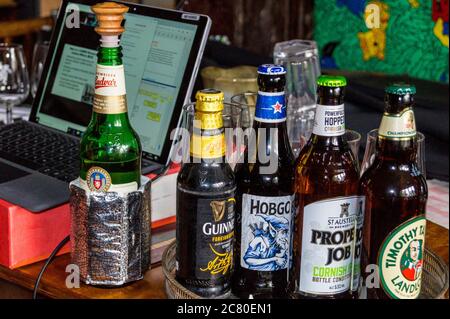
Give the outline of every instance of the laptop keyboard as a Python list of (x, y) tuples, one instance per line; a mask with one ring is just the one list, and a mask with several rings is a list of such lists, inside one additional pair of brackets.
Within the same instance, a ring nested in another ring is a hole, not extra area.
[(79, 143), (77, 140), (56, 132), (35, 126), (23, 121), (6, 126), (0, 129), (0, 157), (28, 168), (56, 178), (63, 181), (68, 182), (77, 178), (79, 171)]
[[(25, 121), (20, 121), (13, 124), (5, 126), (0, 128), (0, 157), (7, 160), (66, 182), (69, 182), (77, 178), (79, 174), (79, 141), (63, 134), (42, 128), (36, 125), (32, 125)], [(150, 168), (153, 166), (160, 167), (149, 161), (143, 159), (142, 164), (142, 169)]]

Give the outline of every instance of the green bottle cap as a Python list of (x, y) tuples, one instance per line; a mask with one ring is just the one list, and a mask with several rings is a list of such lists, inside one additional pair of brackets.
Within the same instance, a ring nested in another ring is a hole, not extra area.
[(385, 88), (385, 92), (389, 94), (401, 95), (410, 94), (416, 94), (416, 90), (415, 86), (410, 84), (404, 83), (394, 83)]
[(345, 77), (341, 76), (334, 76), (326, 75), (322, 75), (318, 78), (317, 83), (317, 85), (321, 86), (330, 87), (343, 87), (347, 85), (347, 82)]

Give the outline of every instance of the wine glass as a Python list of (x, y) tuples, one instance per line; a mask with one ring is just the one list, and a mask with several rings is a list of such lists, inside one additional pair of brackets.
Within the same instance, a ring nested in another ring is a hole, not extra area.
[[(378, 129), (374, 129), (367, 134), (367, 139), (365, 151), (361, 169), (361, 176), (373, 163), (375, 159), (376, 153), (376, 145), (378, 134)], [(416, 137), (417, 148), (416, 163), (422, 175), (426, 178), (425, 155), (425, 137), (423, 133), (417, 132), (417, 139)]]
[(37, 43), (34, 48), (33, 60), (32, 64), (31, 75), (31, 93), (33, 98), (35, 97), (39, 84), (40, 78), (41, 78), (45, 62), (48, 52), (49, 46), (48, 42), (44, 42), (40, 43)]
[(22, 46), (18, 44), (6, 44), (0, 43), (0, 105), (5, 106), (6, 116), (6, 124), (9, 124), (13, 122), (13, 116), (12, 111), (13, 107), (25, 101), (29, 93), (30, 87), (28, 73), (25, 62), (25, 60)]

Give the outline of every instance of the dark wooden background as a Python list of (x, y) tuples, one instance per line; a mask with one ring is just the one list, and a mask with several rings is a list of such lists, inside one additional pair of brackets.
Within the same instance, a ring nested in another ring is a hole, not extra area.
[[(211, 35), (226, 35), (231, 40), (231, 44), (258, 54), (267, 56), (272, 54), (274, 44), (278, 42), (293, 39), (312, 39), (312, 13), (314, 0), (184, 0), (184, 10), (209, 15), (213, 20)], [(0, 21), (9, 21), (17, 19), (28, 19), (38, 17), (40, 10), (40, 2), (49, 0), (14, 0), (16, 6), (0, 8)], [(125, 0), (128, 1), (163, 6), (172, 8), (181, 0)], [(52, 0), (56, 8), (59, 1)]]
[(211, 35), (227, 35), (233, 45), (237, 46), (262, 55), (271, 55), (275, 43), (292, 39), (312, 39), (312, 20), (313, 0), (189, 0), (185, 2), (184, 10), (189, 11), (207, 14), (212, 18), (213, 22), (211, 31)]

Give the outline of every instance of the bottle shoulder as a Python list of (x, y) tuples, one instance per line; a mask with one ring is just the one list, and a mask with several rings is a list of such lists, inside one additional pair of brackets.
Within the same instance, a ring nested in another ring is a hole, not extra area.
[(182, 167), (178, 175), (177, 181), (178, 187), (188, 190), (202, 192), (215, 192), (231, 190), (236, 188), (234, 173), (228, 163), (224, 163), (211, 165), (212, 164), (205, 165), (202, 163), (185, 163)]
[(364, 195), (375, 196), (379, 199), (386, 198), (384, 199), (403, 198), (427, 197), (428, 190), (426, 181), (424, 177), (418, 170), (415, 164), (406, 164), (391, 162), (383, 162), (375, 161), (374, 163), (361, 177), (359, 185), (359, 192)]
[(88, 129), (80, 140), (80, 153), (82, 158), (91, 157), (102, 157), (106, 159), (110, 159), (114, 158), (119, 160), (124, 159), (129, 159), (141, 156), (141, 145), (138, 135), (132, 130), (127, 130), (111, 132), (100, 130)]
[(325, 175), (343, 171), (353, 172), (358, 175), (358, 169), (355, 157), (349, 147), (317, 147), (313, 144), (307, 144), (302, 150), (299, 155), (296, 162), (296, 168), (297, 172), (304, 170), (315, 171), (318, 173), (322, 172)]

